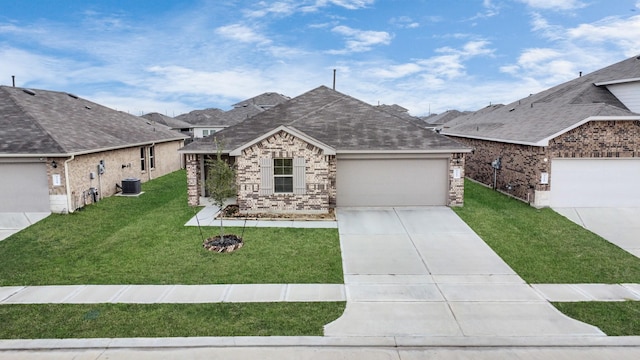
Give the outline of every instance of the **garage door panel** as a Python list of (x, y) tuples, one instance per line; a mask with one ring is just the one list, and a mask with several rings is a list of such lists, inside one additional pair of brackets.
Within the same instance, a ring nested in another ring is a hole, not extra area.
[(448, 191), (448, 161), (444, 159), (365, 159), (339, 159), (337, 166), (337, 206), (415, 206), (446, 205), (446, 199)]
[(640, 207), (640, 159), (557, 159), (552, 161), (551, 184), (551, 205), (555, 207)]
[(46, 165), (42, 163), (2, 163), (0, 166), (0, 212), (47, 212), (50, 210), (49, 203), (48, 182), (46, 174)]

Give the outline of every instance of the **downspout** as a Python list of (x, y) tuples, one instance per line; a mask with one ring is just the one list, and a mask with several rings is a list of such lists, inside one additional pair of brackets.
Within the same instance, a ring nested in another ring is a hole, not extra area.
[(71, 203), (71, 193), (69, 177), (69, 172), (68, 163), (73, 160), (74, 160), (75, 156), (76, 155), (71, 155), (71, 157), (64, 162), (65, 176), (65, 184), (67, 195), (67, 213), (69, 213), (73, 212), (71, 209), (72, 204)]

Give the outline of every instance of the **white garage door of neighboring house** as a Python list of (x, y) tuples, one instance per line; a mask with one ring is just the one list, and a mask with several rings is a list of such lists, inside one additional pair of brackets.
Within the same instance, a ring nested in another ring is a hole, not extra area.
[(447, 159), (337, 159), (337, 205), (343, 207), (410, 206), (421, 206), (446, 205), (449, 185)]
[(640, 207), (640, 159), (610, 159), (552, 159), (551, 178), (551, 206), (556, 207)]
[(43, 163), (0, 163), (0, 212), (50, 212), (48, 182), (46, 171), (46, 165)]

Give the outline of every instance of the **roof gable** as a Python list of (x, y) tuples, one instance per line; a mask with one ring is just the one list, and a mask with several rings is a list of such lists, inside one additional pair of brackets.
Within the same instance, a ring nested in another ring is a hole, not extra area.
[(280, 132), (285, 132), (304, 141), (305, 142), (314, 146), (322, 150), (325, 155), (336, 155), (335, 149), (310, 137), (302, 132), (297, 130), (292, 127), (282, 125), (245, 144), (243, 144), (239, 147), (230, 151), (229, 155), (233, 156), (237, 156), (241, 155), (242, 151), (247, 148), (268, 138)]

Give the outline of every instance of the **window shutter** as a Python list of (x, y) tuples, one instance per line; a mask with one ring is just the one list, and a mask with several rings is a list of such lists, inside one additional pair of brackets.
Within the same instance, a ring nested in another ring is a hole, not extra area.
[(293, 170), (294, 194), (298, 195), (302, 195), (306, 194), (306, 175), (305, 171), (306, 169), (305, 159), (300, 157), (293, 159)]
[(269, 158), (261, 158), (260, 161), (261, 183), (259, 193), (261, 195), (272, 195), (274, 191), (274, 184), (273, 163), (273, 159)]

